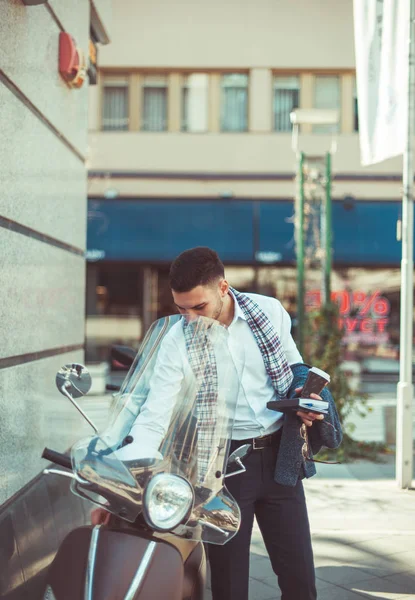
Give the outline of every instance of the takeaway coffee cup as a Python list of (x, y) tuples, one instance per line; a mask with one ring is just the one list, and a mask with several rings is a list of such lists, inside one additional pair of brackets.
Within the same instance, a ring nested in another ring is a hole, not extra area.
[(330, 383), (330, 375), (322, 370), (316, 367), (312, 367), (309, 371), (303, 388), (300, 393), (302, 398), (306, 398), (310, 397), (310, 394), (313, 393), (319, 395), (324, 388), (326, 384)]

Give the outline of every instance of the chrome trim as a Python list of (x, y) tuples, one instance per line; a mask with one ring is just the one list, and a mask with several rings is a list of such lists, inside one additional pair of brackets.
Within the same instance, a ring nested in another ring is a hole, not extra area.
[(96, 557), (98, 541), (99, 534), (101, 525), (96, 525), (92, 531), (87, 564), (86, 570), (85, 585), (85, 591), (84, 600), (93, 600), (93, 579)]
[(42, 473), (46, 475), (51, 474), (55, 474), (70, 478), (74, 480), (83, 485), (91, 485), (91, 482), (85, 480), (80, 477), (75, 473), (71, 473), (64, 471), (63, 471), (56, 469), (44, 469)]
[(97, 432), (98, 434), (98, 429), (81, 408), (75, 400), (68, 391), (66, 387), (67, 382), (61, 386), (60, 390), (62, 394), (66, 396), (79, 412), (94, 430), (96, 434)]
[(240, 470), (227, 474), (225, 474), (224, 479), (226, 478), (246, 472), (246, 468), (242, 462), (243, 461), (239, 458), (236, 458), (235, 461), (240, 468)]
[(153, 541), (151, 541), (145, 552), (141, 562), (128, 590), (124, 600), (134, 600), (136, 594), (143, 580), (150, 563), (156, 547), (157, 543)]
[(56, 598), (51, 587), (48, 584), (44, 593), (43, 600), (56, 600)]
[(200, 524), (207, 527), (219, 532), (223, 534), (227, 537), (229, 534), (230, 533), (217, 526), (205, 520), (201, 519), (199, 519), (198, 522)]

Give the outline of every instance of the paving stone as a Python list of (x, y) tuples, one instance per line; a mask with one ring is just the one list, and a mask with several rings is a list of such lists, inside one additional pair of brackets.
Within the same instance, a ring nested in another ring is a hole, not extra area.
[(354, 566), (345, 566), (339, 563), (326, 566), (318, 567), (316, 570), (316, 576), (320, 579), (329, 583), (336, 584), (343, 586), (349, 583), (354, 583), (368, 579), (368, 573)]
[(276, 577), (273, 572), (272, 567), (270, 561), (268, 557), (262, 557), (258, 559), (251, 560), (250, 565), (250, 577), (262, 581), (268, 578), (273, 577), (276, 582)]
[(257, 580), (250, 579), (249, 590), (249, 600), (275, 600), (281, 596), (277, 587), (272, 587)]
[(383, 556), (392, 556), (396, 554), (401, 553), (404, 551), (415, 551), (415, 535), (400, 535), (391, 535), (384, 537), (378, 537), (374, 539), (357, 542), (354, 546), (369, 553), (378, 554), (380, 549), (381, 549)]
[(386, 579), (393, 582), (408, 586), (411, 592), (415, 594), (415, 570), (413, 567), (412, 571), (403, 572), (398, 574), (392, 575), (385, 578)]
[(321, 591), (318, 595), (318, 600), (362, 600), (362, 595), (340, 587), (333, 585), (328, 587)]
[(391, 600), (399, 599), (408, 594), (414, 591), (414, 585), (402, 582), (391, 581), (385, 578), (374, 577), (367, 580), (352, 584), (345, 584), (344, 587), (354, 592), (371, 597), (380, 598)]

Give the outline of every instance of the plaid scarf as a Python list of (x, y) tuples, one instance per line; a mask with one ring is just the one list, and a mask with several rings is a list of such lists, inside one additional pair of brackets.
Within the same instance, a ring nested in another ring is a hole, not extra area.
[(263, 358), (266, 370), (270, 378), (274, 388), (279, 398), (285, 397), (293, 380), (293, 375), (280, 340), (271, 322), (256, 302), (252, 300), (244, 294), (230, 288), (247, 320)]
[(210, 326), (202, 318), (189, 322), (183, 319), (183, 327), (188, 359), (199, 386), (196, 399), (197, 423), (197, 451), (199, 480), (202, 481), (210, 468), (210, 460), (212, 456), (212, 449), (216, 428), (217, 416), (218, 380), (217, 374), (216, 361), (213, 347), (209, 337)]
[[(196, 399), (198, 426), (198, 462), (199, 480), (202, 481), (210, 468), (209, 460), (212, 456), (212, 449), (217, 421), (217, 411), (218, 381), (215, 354), (209, 338), (209, 328), (202, 319), (189, 322), (183, 319), (183, 327), (186, 346), (189, 362), (197, 380), (200, 384)], [(262, 355), (267, 373), (279, 398), (285, 397), (293, 380), (293, 374), (287, 360), (280, 340), (271, 322), (256, 302), (234, 289), (230, 288), (247, 320)]]

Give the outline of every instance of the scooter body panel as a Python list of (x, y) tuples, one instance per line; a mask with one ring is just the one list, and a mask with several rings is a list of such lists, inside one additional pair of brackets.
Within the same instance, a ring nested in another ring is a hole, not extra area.
[(49, 597), (59, 600), (149, 600), (183, 600), (184, 570), (181, 555), (174, 546), (164, 542), (147, 539), (133, 533), (105, 528), (82, 527), (71, 532), (64, 540), (50, 568), (48, 576)]

